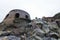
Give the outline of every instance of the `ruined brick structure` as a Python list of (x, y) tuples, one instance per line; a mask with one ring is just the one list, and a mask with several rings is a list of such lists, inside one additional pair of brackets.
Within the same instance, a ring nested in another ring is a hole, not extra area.
[[(33, 19), (31, 20), (30, 15), (28, 13), (22, 10), (19, 10), (19, 9), (14, 9), (14, 10), (12, 10), (6, 16), (2, 22), (2, 23), (0, 23), (0, 40), (60, 40), (60, 15), (59, 15), (60, 13), (59, 14), (52, 17), (43, 17), (43, 18), (36, 18), (36, 19)], [(59, 15), (59, 16), (58, 15)]]

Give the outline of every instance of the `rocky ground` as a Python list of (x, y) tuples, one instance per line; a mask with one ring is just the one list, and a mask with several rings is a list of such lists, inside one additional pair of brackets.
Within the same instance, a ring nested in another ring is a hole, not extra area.
[[(56, 24), (55, 22), (50, 22), (52, 23), (39, 20), (42, 21), (40, 23), (42, 24), (37, 24), (38, 20), (37, 22), (32, 22), (25, 26), (25, 28), (22, 28), (22, 29), (18, 27), (19, 28), (12, 27), (14, 28), (8, 27), (4, 29), (5, 30), (0, 31), (0, 40), (60, 40), (60, 29)], [(43, 24), (43, 26), (40, 25)]]

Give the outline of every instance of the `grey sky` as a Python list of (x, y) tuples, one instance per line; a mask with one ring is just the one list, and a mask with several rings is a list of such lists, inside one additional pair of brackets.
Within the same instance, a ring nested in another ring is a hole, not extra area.
[(44, 16), (52, 16), (59, 12), (60, 12), (60, 0), (0, 0), (0, 22), (1, 22), (9, 11), (13, 9), (21, 9), (26, 11), (30, 14), (32, 19), (36, 17), (40, 18)]

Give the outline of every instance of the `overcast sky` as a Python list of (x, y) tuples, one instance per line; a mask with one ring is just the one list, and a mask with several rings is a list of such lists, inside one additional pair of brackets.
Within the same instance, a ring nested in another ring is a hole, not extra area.
[(27, 11), (30, 15), (32, 20), (33, 19), (36, 17), (40, 18), (44, 16), (48, 17), (46, 16), (52, 16), (59, 12), (60, 12), (60, 0), (0, 0), (0, 22), (1, 22), (10, 10), (15, 9), (19, 9)]

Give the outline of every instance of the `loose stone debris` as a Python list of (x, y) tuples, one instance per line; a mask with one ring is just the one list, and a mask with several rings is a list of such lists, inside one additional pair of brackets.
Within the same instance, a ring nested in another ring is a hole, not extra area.
[[(4, 20), (0, 23), (0, 40), (60, 40), (60, 13), (56, 14), (56, 15), (52, 17), (48, 17), (38, 18), (36, 16), (36, 19), (31, 20), (30, 15), (26, 12), (22, 10), (16, 9), (12, 10), (7, 14), (7, 15)], [(58, 15), (59, 14), (59, 17)]]

